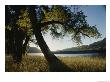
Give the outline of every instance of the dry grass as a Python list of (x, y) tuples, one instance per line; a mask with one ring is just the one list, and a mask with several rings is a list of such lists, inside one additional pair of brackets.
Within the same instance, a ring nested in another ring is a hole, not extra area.
[[(46, 72), (50, 71), (49, 69), (49, 65), (45, 58), (42, 56), (25, 56), (23, 57), (23, 61), (19, 64), (17, 64), (13, 63), (12, 58), (11, 56), (6, 56), (5, 65), (5, 71), (8, 72)], [(77, 72), (99, 72), (97, 71), (102, 72), (106, 71), (106, 59), (101, 57), (58, 57), (62, 62), (74, 71)]]

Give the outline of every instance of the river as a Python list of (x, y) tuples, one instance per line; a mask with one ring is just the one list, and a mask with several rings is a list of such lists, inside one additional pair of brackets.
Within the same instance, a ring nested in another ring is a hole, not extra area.
[[(68, 57), (81, 56), (87, 56), (98, 55), (98, 53), (88, 53), (86, 54), (55, 54), (55, 56), (60, 56), (67, 57), (68, 55)], [(44, 56), (43, 53), (28, 53), (28, 55), (31, 55), (36, 56), (36, 55), (40, 56)]]

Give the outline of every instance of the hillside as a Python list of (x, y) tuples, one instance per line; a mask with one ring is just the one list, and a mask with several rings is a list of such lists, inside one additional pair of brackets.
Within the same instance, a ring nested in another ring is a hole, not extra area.
[(74, 47), (61, 50), (62, 51), (79, 51), (92, 50), (106, 50), (106, 38), (104, 38), (104, 39), (93, 43), (89, 45), (83, 45), (78, 47)]
[[(74, 51), (78, 52), (79, 51), (90, 52), (91, 50), (95, 51), (99, 50), (98, 51), (102, 50), (100, 51), (105, 51), (106, 49), (106, 38), (104, 38), (104, 39), (93, 43), (89, 45), (83, 45), (78, 47), (74, 47), (61, 50), (55, 51), (54, 52), (54, 53), (59, 52), (66, 51), (67, 53), (71, 53), (70, 52), (73, 53)], [(41, 50), (37, 49), (39, 48), (34, 47), (30, 47), (28, 51), (28, 53), (42, 53)], [(71, 52), (71, 51), (72, 51), (73, 52)]]
[(105, 38), (102, 40), (97, 42), (93, 42), (95, 43), (89, 45), (89, 49), (94, 49), (101, 50), (105, 50), (106, 48), (106, 38)]

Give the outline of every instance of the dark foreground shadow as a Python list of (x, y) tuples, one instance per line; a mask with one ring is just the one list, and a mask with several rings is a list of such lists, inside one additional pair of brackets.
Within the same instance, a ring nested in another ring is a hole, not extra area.
[(46, 57), (47, 62), (48, 60), (49, 67), (49, 71), (52, 72), (70, 72), (74, 70), (71, 69), (60, 60), (54, 55), (50, 55), (52, 56)]

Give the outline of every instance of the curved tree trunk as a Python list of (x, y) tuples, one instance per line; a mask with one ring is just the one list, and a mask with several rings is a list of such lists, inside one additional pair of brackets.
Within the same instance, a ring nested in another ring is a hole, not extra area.
[(53, 62), (51, 61), (55, 62), (53, 61), (56, 57), (51, 51), (47, 45), (43, 37), (40, 29), (37, 29), (35, 33), (35, 36), (38, 44), (42, 52), (47, 60)]
[(45, 57), (48, 62), (50, 70), (48, 71), (60, 71), (58, 72), (65, 71), (71, 71), (71, 69), (62, 62), (51, 52), (44, 39), (41, 32), (41, 26), (43, 25), (39, 25), (42, 23), (38, 23), (37, 20), (36, 15), (35, 6), (31, 6), (30, 8), (29, 6), (29, 12), (30, 18), (32, 25), (33, 30), (38, 44), (41, 50)]
[(43, 36), (42, 35), (41, 30), (40, 23), (37, 22), (36, 14), (35, 7), (36, 6), (32, 6), (30, 7), (29, 8), (29, 12), (30, 18), (32, 25), (33, 30), (38, 44), (42, 52), (46, 58), (47, 59), (50, 61), (52, 58), (53, 57), (55, 57), (53, 53), (52, 53), (44, 40)]
[(45, 57), (48, 62), (49, 66), (49, 71), (55, 72), (55, 71), (59, 72), (66, 71), (72, 71), (70, 68), (57, 58), (54, 54), (54, 53), (51, 52), (45, 41), (43, 37), (40, 29), (36, 29), (35, 32), (35, 36), (38, 44), (41, 50)]

